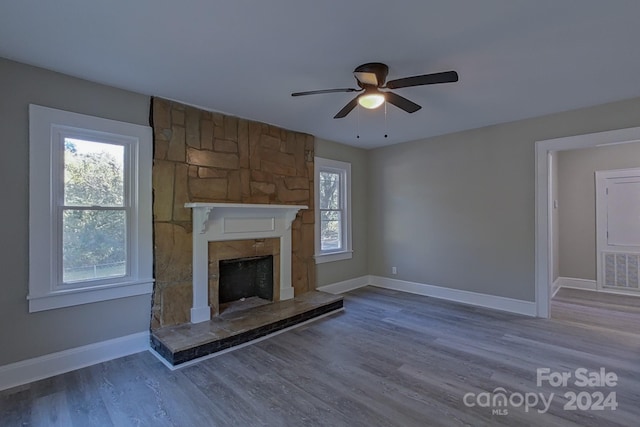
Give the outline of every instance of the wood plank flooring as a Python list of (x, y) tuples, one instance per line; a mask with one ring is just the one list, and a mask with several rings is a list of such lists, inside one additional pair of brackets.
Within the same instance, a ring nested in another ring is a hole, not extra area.
[(566, 288), (561, 288), (552, 301), (551, 313), (553, 318), (568, 323), (588, 326), (594, 329), (628, 335), (630, 339), (640, 340), (640, 296), (631, 296)]
[[(308, 426), (636, 426), (640, 417), (640, 338), (639, 329), (623, 331), (621, 326), (636, 323), (640, 313), (619, 301), (603, 306), (596, 302), (582, 303), (561, 291), (552, 305), (552, 320), (535, 319), (371, 287), (367, 287), (345, 294), (345, 311), (269, 339), (173, 372), (169, 371), (147, 351), (5, 391), (0, 393), (0, 425), (8, 426)], [(492, 407), (466, 406), (463, 400), (466, 393), (491, 393), (500, 386), (508, 395), (531, 393), (555, 394), (547, 413), (539, 413), (543, 403), (532, 409), (505, 405), (508, 415), (492, 414)], [(609, 388), (580, 388), (571, 383), (566, 387), (536, 386), (536, 368), (546, 368), (561, 372), (575, 372), (579, 367), (597, 371), (602, 367), (618, 375), (617, 386)], [(618, 406), (615, 411), (564, 410), (566, 391), (616, 393)]]

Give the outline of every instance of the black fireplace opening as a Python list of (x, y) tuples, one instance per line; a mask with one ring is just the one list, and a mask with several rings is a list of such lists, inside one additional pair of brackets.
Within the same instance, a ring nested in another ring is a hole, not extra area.
[(266, 300), (273, 301), (273, 255), (262, 256), (236, 259), (224, 260), (219, 261), (219, 303), (223, 304), (249, 298), (256, 297)]

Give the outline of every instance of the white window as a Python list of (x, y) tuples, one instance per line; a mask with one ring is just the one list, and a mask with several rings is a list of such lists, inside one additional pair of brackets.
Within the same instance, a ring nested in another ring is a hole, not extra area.
[(315, 239), (315, 254), (316, 263), (328, 262), (352, 258), (351, 231), (351, 203), (350, 190), (351, 168), (350, 163), (315, 157), (315, 180), (316, 184), (315, 199), (316, 228)]
[(150, 127), (93, 117), (34, 105), (30, 105), (30, 129), (29, 310), (32, 312), (148, 293), (152, 293), (152, 232), (151, 191), (152, 132)]

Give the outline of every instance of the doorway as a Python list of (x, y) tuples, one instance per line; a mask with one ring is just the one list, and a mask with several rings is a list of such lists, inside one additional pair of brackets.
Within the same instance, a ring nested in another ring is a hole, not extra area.
[(535, 232), (536, 256), (535, 262), (536, 308), (537, 316), (548, 318), (550, 314), (550, 301), (552, 293), (553, 277), (553, 261), (554, 251), (552, 227), (553, 223), (553, 168), (552, 158), (555, 153), (563, 151), (597, 147), (603, 147), (640, 141), (640, 127), (560, 138), (536, 142), (536, 205), (535, 220), (536, 228)]

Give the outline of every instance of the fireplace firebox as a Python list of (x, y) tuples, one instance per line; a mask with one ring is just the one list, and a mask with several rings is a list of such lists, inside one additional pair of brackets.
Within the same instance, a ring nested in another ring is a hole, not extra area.
[(262, 256), (236, 259), (224, 260), (219, 260), (219, 303), (224, 304), (248, 298), (256, 297), (273, 302), (273, 255)]

